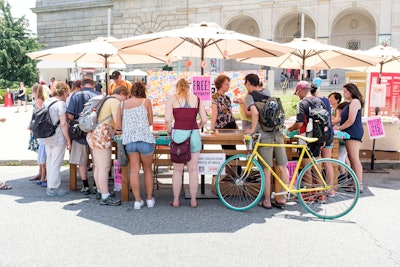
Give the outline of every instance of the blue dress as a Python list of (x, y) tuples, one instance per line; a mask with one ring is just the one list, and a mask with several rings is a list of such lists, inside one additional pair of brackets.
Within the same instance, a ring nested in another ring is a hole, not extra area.
[[(357, 111), (357, 115), (353, 125), (341, 131), (346, 132), (350, 135), (350, 140), (356, 140), (361, 141), (364, 133), (364, 130), (362, 125), (361, 112), (362, 108)], [(341, 120), (340, 125), (341, 125), (346, 121), (347, 121), (349, 114), (349, 109), (350, 105), (348, 105), (342, 110), (341, 115)]]

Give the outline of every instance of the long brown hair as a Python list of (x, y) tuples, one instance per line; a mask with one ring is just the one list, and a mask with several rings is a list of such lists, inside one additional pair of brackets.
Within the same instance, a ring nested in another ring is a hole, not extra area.
[(347, 89), (348, 92), (350, 92), (352, 99), (358, 99), (360, 101), (362, 109), (364, 106), (364, 101), (362, 96), (358, 88), (355, 84), (351, 83), (348, 83), (343, 86), (343, 87)]

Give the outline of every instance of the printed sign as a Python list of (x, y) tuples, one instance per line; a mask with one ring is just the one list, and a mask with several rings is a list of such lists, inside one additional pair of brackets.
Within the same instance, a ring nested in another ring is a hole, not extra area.
[(386, 85), (384, 84), (373, 84), (371, 85), (370, 100), (370, 107), (385, 107), (386, 95)]
[[(287, 168), (289, 172), (289, 182), (291, 182), (294, 173), (297, 165), (297, 161), (288, 161), (286, 165)], [(297, 180), (297, 176), (294, 178), (296, 179), (294, 183), (296, 184)]]
[(194, 76), (193, 79), (193, 93), (198, 96), (201, 100), (205, 101), (209, 101), (211, 98), (211, 94), (210, 77), (208, 76)]
[(367, 120), (367, 125), (370, 139), (376, 139), (385, 137), (384, 127), (383, 124), (382, 120), (380, 116), (376, 116), (374, 117), (369, 117)]
[[(221, 165), (225, 162), (226, 158), (226, 154), (224, 153), (200, 153), (198, 163), (198, 170), (199, 174), (204, 175), (217, 175)], [(223, 174), (225, 174), (224, 171)]]

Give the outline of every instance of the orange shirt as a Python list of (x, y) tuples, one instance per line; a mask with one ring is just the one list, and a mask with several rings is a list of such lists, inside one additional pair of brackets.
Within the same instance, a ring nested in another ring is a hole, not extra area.
[(116, 82), (115, 82), (110, 85), (110, 89), (108, 93), (110, 96), (116, 88), (120, 86), (125, 86), (130, 90), (132, 86), (132, 84), (128, 81), (123, 80), (117, 84)]

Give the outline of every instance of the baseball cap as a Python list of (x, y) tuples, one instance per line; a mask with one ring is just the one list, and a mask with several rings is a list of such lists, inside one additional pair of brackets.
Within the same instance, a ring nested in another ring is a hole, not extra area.
[(311, 84), (309, 82), (305, 81), (301, 81), (297, 83), (294, 93), (294, 95), (298, 95), (297, 94), (300, 90), (307, 89), (311, 89)]
[(121, 74), (119, 71), (114, 71), (111, 76), (111, 79), (118, 79)]
[(46, 81), (42, 80), (40, 80), (40, 84), (43, 85), (47, 84)]

